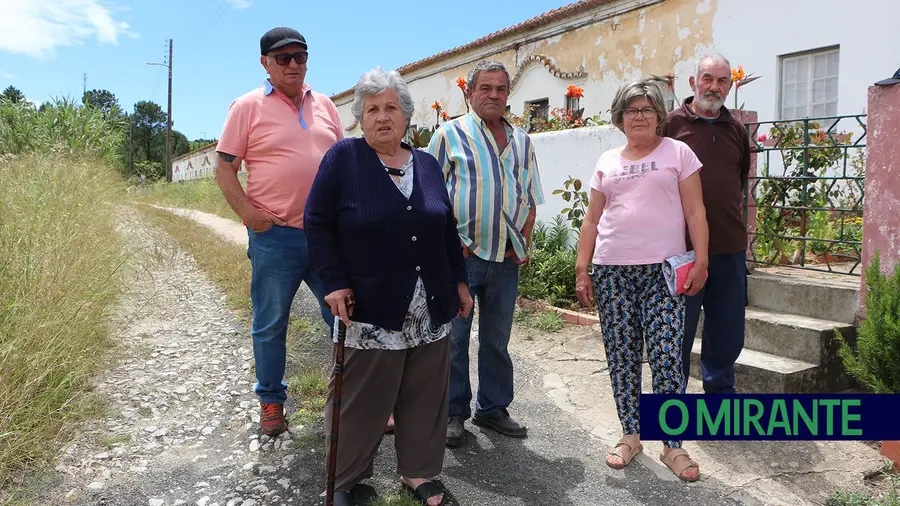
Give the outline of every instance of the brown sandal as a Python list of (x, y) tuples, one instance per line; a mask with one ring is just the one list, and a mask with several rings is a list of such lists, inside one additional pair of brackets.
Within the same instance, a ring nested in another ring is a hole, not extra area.
[[(660, 460), (676, 474), (681, 480), (691, 482), (697, 481), (700, 477), (699, 470), (699, 465), (694, 461), (691, 458), (685, 450), (680, 448), (670, 450), (667, 454), (663, 453), (660, 454)], [(691, 468), (696, 468), (698, 472), (697, 476), (693, 478), (684, 477), (684, 472)]]
[[(623, 464), (619, 465), (615, 465), (610, 462), (608, 458), (605, 460), (608, 466), (614, 469), (622, 469), (629, 465), (632, 459), (637, 455), (643, 451), (643, 446), (639, 442), (636, 450), (628, 443), (622, 440), (620, 440), (614, 448), (608, 454), (608, 456), (617, 456), (623, 460)], [(624, 445), (628, 449), (625, 455), (618, 453), (618, 449)]]

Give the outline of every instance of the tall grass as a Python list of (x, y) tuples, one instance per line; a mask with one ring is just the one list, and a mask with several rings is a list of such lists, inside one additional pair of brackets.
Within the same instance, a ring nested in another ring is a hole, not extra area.
[(122, 287), (119, 271), (126, 257), (121, 238), (116, 229), (116, 204), (125, 192), (118, 171), (94, 157), (110, 160), (117, 148), (114, 128), (95, 121), (94, 112), (77, 110), (70, 103), (60, 108), (49, 107), (42, 111), (0, 102), (0, 258), (0, 486), (6, 485), (14, 474), (39, 463), (56, 452), (55, 439), (66, 437), (74, 422), (97, 414), (98, 404), (90, 392), (90, 376), (100, 368), (111, 346), (107, 321)]
[[(205, 178), (175, 183), (169, 183), (161, 182), (149, 185), (139, 190), (137, 200), (150, 203), (175, 207), (193, 209), (211, 213), (228, 219), (239, 220), (238, 216), (233, 211), (225, 199), (218, 185), (214, 179)], [(246, 187), (244, 174), (241, 175), (242, 184)]]

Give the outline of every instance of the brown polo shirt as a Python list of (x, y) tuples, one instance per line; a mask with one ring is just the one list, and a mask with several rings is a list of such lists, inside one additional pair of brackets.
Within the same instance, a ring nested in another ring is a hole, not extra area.
[[(722, 107), (717, 118), (709, 119), (696, 115), (690, 107), (693, 97), (688, 97), (681, 107), (672, 111), (661, 128), (661, 135), (685, 142), (694, 152), (704, 167), (700, 172), (704, 202), (709, 226), (709, 254), (724, 254), (747, 250), (747, 231), (743, 214), (743, 191), (746, 185), (751, 161), (749, 137), (743, 124), (733, 117), (726, 107)], [(690, 237), (687, 245), (690, 249)]]

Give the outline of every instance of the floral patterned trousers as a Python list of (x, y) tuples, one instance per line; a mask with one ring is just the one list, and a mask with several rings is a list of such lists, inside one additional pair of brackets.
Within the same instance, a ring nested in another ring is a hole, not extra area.
[[(682, 369), (682, 345), (684, 329), (685, 299), (683, 295), (671, 296), (663, 277), (661, 264), (644, 265), (595, 265), (593, 277), (608, 367), (619, 418), (625, 435), (640, 434), (639, 403), (641, 388), (643, 352), (646, 342), (654, 394), (683, 393), (685, 384)], [(663, 441), (668, 448), (681, 448), (681, 441)]]

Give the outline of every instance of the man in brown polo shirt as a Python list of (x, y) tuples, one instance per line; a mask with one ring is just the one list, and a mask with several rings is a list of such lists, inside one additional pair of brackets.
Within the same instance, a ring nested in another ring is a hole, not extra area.
[(686, 385), (689, 377), (691, 352), (702, 306), (704, 310), (701, 355), (701, 369), (704, 391), (709, 394), (727, 394), (735, 392), (734, 365), (744, 346), (747, 231), (743, 216), (743, 195), (750, 167), (750, 150), (749, 137), (742, 123), (733, 117), (724, 104), (732, 83), (729, 61), (720, 54), (701, 56), (694, 75), (688, 80), (695, 95), (686, 99), (681, 107), (671, 112), (662, 128), (662, 135), (683, 141), (695, 152), (704, 167), (700, 173), (709, 229), (709, 256), (708, 279), (703, 289), (697, 294), (687, 298), (683, 352), (683, 367)]

